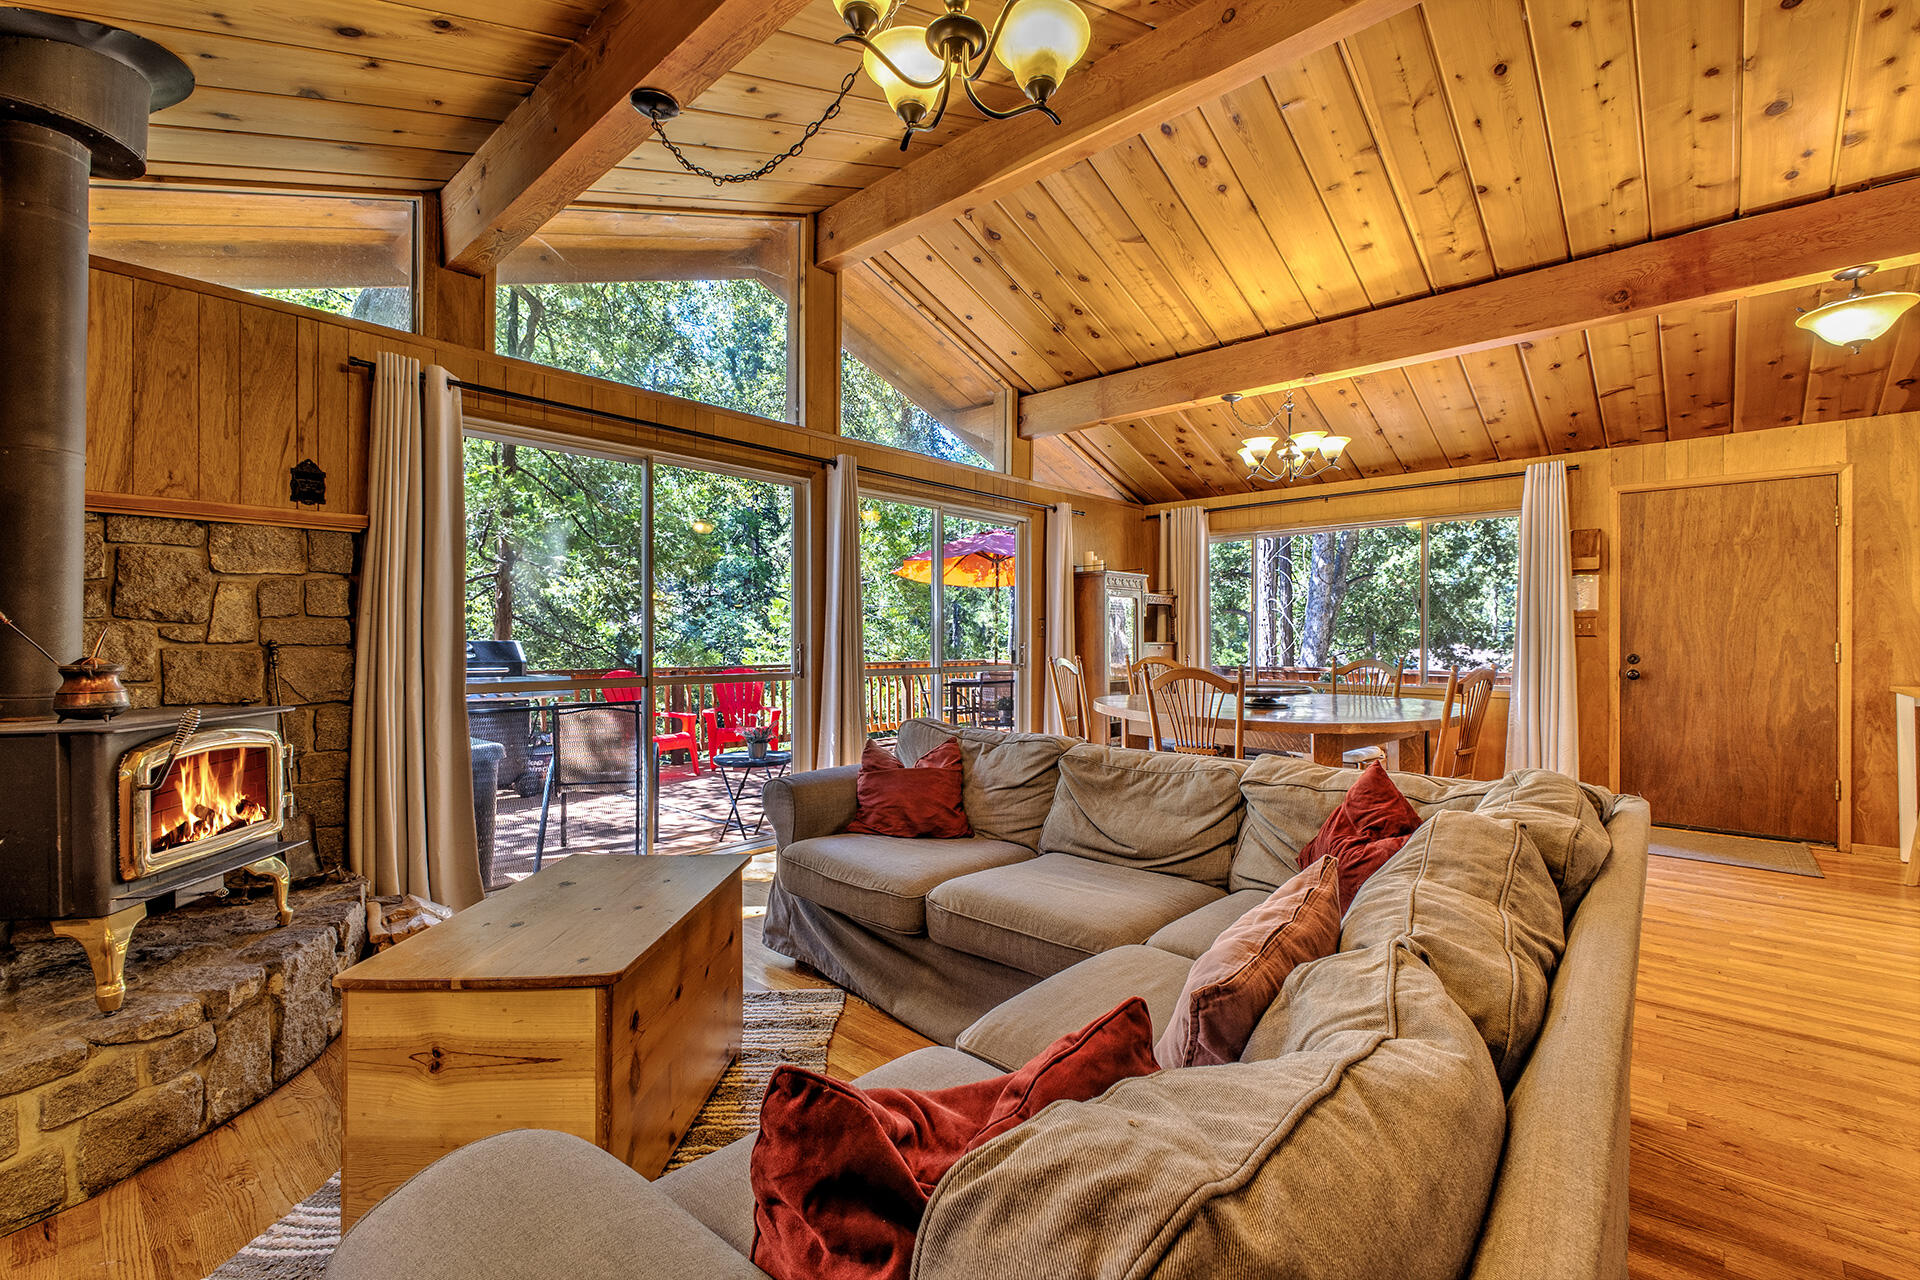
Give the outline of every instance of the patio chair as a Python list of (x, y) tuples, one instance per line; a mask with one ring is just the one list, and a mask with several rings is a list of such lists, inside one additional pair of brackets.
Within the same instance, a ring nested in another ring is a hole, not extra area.
[(634, 853), (641, 854), (644, 824), (643, 760), (640, 748), (643, 706), (635, 701), (570, 704), (553, 707), (553, 752), (545, 783), (536, 845), (535, 872), (541, 868), (547, 836), (550, 808), (556, 791), (560, 798), (560, 848), (567, 846), (567, 797), (571, 791), (615, 785), (632, 787), (634, 798)]
[[(677, 751), (685, 751), (693, 772), (697, 776), (700, 771), (697, 737), (697, 718), (693, 713), (655, 710), (656, 731), (653, 738), (656, 754)], [(604, 698), (608, 703), (623, 704), (639, 702), (644, 698), (644, 690), (637, 688), (617, 688), (605, 690)], [(638, 678), (636, 672), (625, 669), (615, 669), (601, 673), (605, 677)], [(672, 732), (658, 733), (659, 724), (662, 720), (672, 726)]]
[[(777, 749), (781, 738), (781, 711), (778, 707), (768, 708), (764, 683), (719, 683), (714, 686), (714, 706), (701, 713), (709, 765), (713, 766), (714, 757), (729, 746), (746, 742), (743, 730), (752, 725), (763, 724), (773, 732), (768, 749)], [(733, 668), (722, 674), (746, 673), (747, 668)]]

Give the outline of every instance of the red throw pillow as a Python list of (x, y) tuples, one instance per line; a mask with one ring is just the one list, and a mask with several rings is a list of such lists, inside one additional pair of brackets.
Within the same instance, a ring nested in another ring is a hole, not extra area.
[(1370, 764), (1299, 856), (1302, 866), (1309, 866), (1322, 857), (1332, 856), (1340, 865), (1339, 906), (1344, 915), (1361, 885), (1405, 844), (1422, 820), (1393, 783), (1382, 765)]
[(971, 1084), (931, 1091), (860, 1088), (787, 1065), (775, 1069), (765, 1096), (749, 1170), (756, 1204), (752, 1262), (778, 1280), (907, 1280), (918, 1226), (934, 1186), (961, 1156), (1020, 1123), (1056, 1100), (1084, 1101), (1099, 1095), (1121, 1080), (1154, 1072), (1152, 1025), (1145, 1002), (1136, 996), (1079, 1031), (1057, 1040), (1019, 1071)]
[(915, 767), (906, 768), (890, 750), (870, 742), (865, 746), (856, 782), (857, 812), (847, 828), (848, 832), (910, 838), (958, 838), (973, 834), (962, 804), (963, 765), (958, 741), (950, 739), (923, 757)]
[(1253, 1031), (1296, 966), (1337, 951), (1340, 937), (1339, 864), (1328, 856), (1300, 872), (1226, 930), (1192, 966), (1169, 1025), (1156, 1046), (1156, 1059), (1164, 1069), (1238, 1062)]

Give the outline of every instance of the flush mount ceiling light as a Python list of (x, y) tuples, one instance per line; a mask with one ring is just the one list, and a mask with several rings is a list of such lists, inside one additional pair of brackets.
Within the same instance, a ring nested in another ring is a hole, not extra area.
[(1908, 310), (1920, 302), (1920, 293), (1895, 291), (1866, 294), (1859, 281), (1877, 270), (1877, 264), (1865, 264), (1835, 273), (1835, 280), (1851, 283), (1851, 291), (1842, 299), (1810, 309), (1804, 309), (1795, 321), (1796, 326), (1810, 331), (1830, 344), (1847, 347), (1856, 355), (1864, 343), (1880, 337)]
[[(752, 181), (764, 177), (801, 152), (817, 131), (838, 114), (862, 67), (880, 89), (905, 128), (899, 148), (904, 151), (915, 134), (936, 130), (946, 113), (956, 84), (978, 111), (992, 120), (1008, 120), (1037, 110), (1058, 125), (1061, 119), (1049, 104), (1069, 71), (1083, 58), (1092, 38), (1090, 24), (1075, 0), (1007, 0), (990, 29), (968, 12), (970, 0), (944, 0), (945, 13), (926, 26), (889, 26), (898, 9), (897, 0), (833, 0), (849, 31), (834, 42), (863, 49), (862, 62), (849, 71), (832, 103), (791, 148), (753, 170), (734, 174), (718, 174), (693, 162), (667, 136), (662, 126), (681, 112), (672, 94), (649, 86), (633, 90), (633, 107), (654, 122), (656, 132), (682, 167), (719, 185)], [(1008, 71), (1027, 100), (1007, 110), (995, 108), (982, 99), (975, 86), (995, 60)]]
[(1290, 389), (1282, 409), (1262, 424), (1249, 421), (1237, 407), (1244, 397), (1236, 392), (1221, 397), (1237, 421), (1256, 432), (1270, 432), (1284, 420), (1283, 435), (1257, 434), (1244, 438), (1238, 455), (1248, 468), (1248, 479), (1282, 483), (1314, 478), (1331, 471), (1340, 470), (1339, 459), (1350, 442), (1350, 437), (1334, 435), (1315, 429), (1295, 431), (1293, 424), (1295, 406)]

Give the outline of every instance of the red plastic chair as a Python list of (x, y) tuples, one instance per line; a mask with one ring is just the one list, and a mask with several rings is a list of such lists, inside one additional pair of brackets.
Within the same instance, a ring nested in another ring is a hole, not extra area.
[[(781, 711), (777, 707), (769, 709), (766, 704), (765, 685), (761, 683), (723, 683), (714, 685), (715, 706), (701, 713), (706, 737), (706, 747), (710, 768), (716, 755), (731, 745), (746, 743), (742, 729), (754, 724), (764, 724), (773, 731), (768, 749), (778, 750), (780, 741)], [(746, 672), (747, 668), (732, 668), (724, 674)]]
[[(696, 734), (696, 719), (692, 713), (655, 711), (655, 721), (667, 721), (673, 726), (674, 732), (654, 734), (655, 752), (685, 751), (695, 774), (699, 773), (699, 752)], [(614, 703), (629, 703), (638, 701), (644, 696), (644, 690), (639, 688), (612, 688), (604, 691), (605, 700)], [(637, 673), (624, 669), (615, 669), (601, 673), (605, 677), (637, 678)]]

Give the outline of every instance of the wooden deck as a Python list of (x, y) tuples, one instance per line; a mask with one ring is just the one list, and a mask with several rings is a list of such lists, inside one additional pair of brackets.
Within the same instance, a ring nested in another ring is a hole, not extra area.
[[(1652, 862), (1639, 983), (1633, 1065), (1631, 1273), (1634, 1280), (1879, 1280), (1920, 1274), (1920, 1232), (1910, 1208), (1920, 1201), (1920, 1162), (1912, 1128), (1920, 1107), (1920, 888), (1901, 886), (1896, 862), (1823, 852), (1824, 881), (1662, 857)], [(0, 1240), (0, 1273), (26, 1280), (200, 1280), (339, 1166), (339, 1052), (337, 1044), (309, 1069), (235, 1120), (82, 1205)], [(829, 1072), (848, 1079), (927, 1042), (865, 1003), (850, 998), (830, 1049)], [(746, 978), (749, 988), (825, 985), (761, 944), (759, 925), (773, 858), (764, 854), (746, 873)]]

